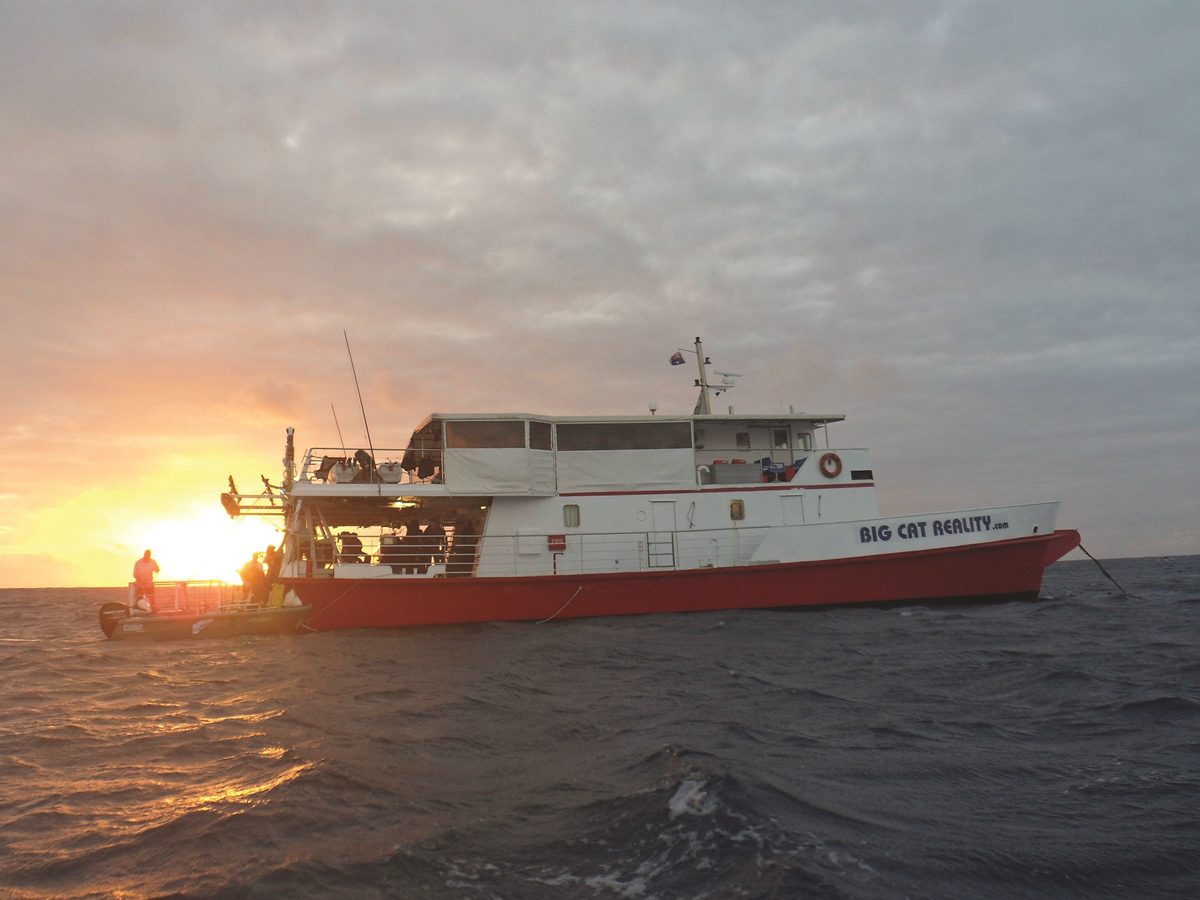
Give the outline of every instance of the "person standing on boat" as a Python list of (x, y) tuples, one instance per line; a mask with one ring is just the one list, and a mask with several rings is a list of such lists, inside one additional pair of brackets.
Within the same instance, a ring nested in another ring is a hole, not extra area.
[(364, 561), (362, 557), (363, 546), (361, 540), (355, 532), (342, 532), (338, 535), (340, 543), (340, 550), (338, 558), (338, 563), (359, 563)]
[(266, 569), (266, 576), (268, 585), (272, 585), (278, 578), (281, 568), (283, 560), (282, 552), (276, 549), (274, 544), (268, 545), (264, 554), (263, 559)]
[(260, 605), (265, 604), (268, 592), (267, 583), (259, 553), (254, 553), (251, 559), (246, 562), (239, 571), (242, 581), (243, 592), (242, 597), (243, 602), (250, 600)]
[(422, 533), (423, 540), (429, 551), (434, 564), (443, 563), (445, 559), (447, 540), (446, 533), (439, 519), (434, 518), (429, 520), (427, 525)]
[(401, 537), (393, 532), (389, 534), (382, 535), (380, 540), (379, 561), (380, 565), (388, 566), (394, 574), (402, 574), (404, 558), (401, 545)]
[(133, 568), (133, 576), (135, 584), (135, 595), (134, 602), (135, 606), (140, 605), (139, 601), (143, 598), (147, 601), (145, 609), (152, 606), (155, 592), (154, 581), (154, 575), (160, 571), (159, 565), (152, 557), (151, 550), (146, 549), (142, 558), (136, 561)]
[(480, 524), (471, 517), (465, 516), (454, 520), (453, 540), (450, 546), (447, 562), (447, 576), (470, 576), (473, 571), (477, 547), (480, 537), (479, 532)]
[(429, 556), (423, 536), (420, 530), (418, 517), (413, 513), (407, 513), (403, 519), (403, 524), (405, 532), (400, 541), (399, 550), (403, 574), (422, 574), (428, 566)]
[(411, 563), (416, 574), (427, 574), (431, 562), (440, 562), (444, 553), (445, 532), (439, 523), (424, 517), (412, 517), (409, 523), (408, 545), (411, 549)]

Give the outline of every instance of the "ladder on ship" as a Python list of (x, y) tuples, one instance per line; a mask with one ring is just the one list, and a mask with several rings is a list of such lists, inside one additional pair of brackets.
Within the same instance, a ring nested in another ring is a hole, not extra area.
[(654, 530), (647, 532), (647, 563), (649, 568), (676, 568), (675, 544), (675, 532), (676, 522), (674, 501), (651, 501), (652, 522)]

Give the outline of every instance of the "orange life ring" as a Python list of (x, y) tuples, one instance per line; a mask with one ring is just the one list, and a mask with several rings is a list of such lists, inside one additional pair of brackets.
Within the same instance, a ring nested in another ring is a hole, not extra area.
[(821, 473), (828, 478), (835, 478), (839, 476), (843, 469), (843, 464), (839, 456), (833, 452), (827, 452), (820, 457), (819, 466)]

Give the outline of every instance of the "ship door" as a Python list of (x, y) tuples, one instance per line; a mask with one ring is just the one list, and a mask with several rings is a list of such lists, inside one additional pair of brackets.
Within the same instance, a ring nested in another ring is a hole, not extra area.
[(781, 498), (783, 514), (783, 525), (803, 525), (805, 521), (802, 494), (785, 494)]
[(650, 568), (675, 568), (675, 550), (674, 539), (676, 526), (675, 501), (651, 501), (652, 525), (653, 530), (648, 532), (647, 539), (648, 564)]

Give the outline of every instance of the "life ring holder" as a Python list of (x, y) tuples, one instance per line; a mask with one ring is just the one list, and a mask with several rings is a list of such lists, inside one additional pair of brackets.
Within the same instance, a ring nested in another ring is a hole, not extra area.
[(843, 470), (842, 460), (835, 452), (827, 452), (820, 457), (819, 462), (819, 467), (822, 474), (828, 478), (835, 478), (839, 476)]

